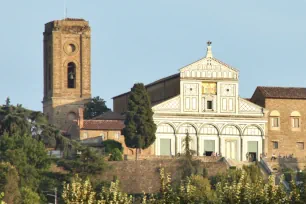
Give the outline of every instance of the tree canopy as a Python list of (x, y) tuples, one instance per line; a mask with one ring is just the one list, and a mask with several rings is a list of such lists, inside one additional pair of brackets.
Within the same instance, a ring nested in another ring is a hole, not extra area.
[(87, 119), (91, 119), (106, 112), (110, 110), (106, 105), (106, 101), (98, 96), (97, 96), (93, 98), (92, 98), (89, 102), (85, 104), (84, 114), (84, 118)]
[(155, 135), (156, 129), (156, 125), (153, 120), (153, 112), (151, 108), (151, 103), (147, 92), (144, 85), (141, 83), (136, 83), (131, 90), (128, 100), (127, 113), (126, 111), (125, 127), (123, 130), (127, 147), (134, 148), (139, 148), (144, 149), (148, 148), (152, 144), (153, 144), (156, 138)]

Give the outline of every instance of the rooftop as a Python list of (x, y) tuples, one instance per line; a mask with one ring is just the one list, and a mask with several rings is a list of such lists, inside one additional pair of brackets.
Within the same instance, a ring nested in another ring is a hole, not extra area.
[(122, 130), (125, 126), (123, 121), (121, 120), (84, 120), (83, 128), (81, 129), (92, 130)]
[(306, 88), (298, 87), (274, 87), (258, 86), (257, 89), (265, 96), (263, 97), (270, 98), (295, 99), (306, 99)]

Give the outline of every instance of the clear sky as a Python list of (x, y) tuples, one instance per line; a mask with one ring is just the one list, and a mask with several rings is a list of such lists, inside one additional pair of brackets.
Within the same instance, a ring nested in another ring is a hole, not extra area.
[[(134, 82), (149, 83), (163, 77), (177, 73), (178, 69), (206, 55), (206, 44), (208, 40), (212, 41), (212, 45), (214, 57), (240, 70), (240, 96), (245, 97), (250, 97), (258, 85), (278, 86), (291, 86), (306, 87), (306, 1), (270, 0), (247, 1), (243, 0), (218, 0), (149, 0), (67, 0), (68, 17), (83, 18), (89, 21), (92, 31), (92, 96), (100, 96), (106, 100), (108, 106), (112, 108), (112, 97), (130, 90)], [(64, 18), (64, 0), (1, 0), (0, 15), (2, 22), (0, 37), (1, 44), (0, 55), (1, 84), (0, 89), (0, 102), (4, 103), (6, 96), (10, 97), (13, 104), (19, 103), (28, 108), (36, 110), (42, 110), (43, 87), (43, 56), (42, 45), (44, 24), (50, 21)]]

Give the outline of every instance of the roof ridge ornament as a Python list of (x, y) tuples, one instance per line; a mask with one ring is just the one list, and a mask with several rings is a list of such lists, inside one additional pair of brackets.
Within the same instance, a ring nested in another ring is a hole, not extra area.
[(210, 41), (208, 41), (207, 44), (207, 49), (206, 58), (213, 58), (211, 46), (212, 42)]

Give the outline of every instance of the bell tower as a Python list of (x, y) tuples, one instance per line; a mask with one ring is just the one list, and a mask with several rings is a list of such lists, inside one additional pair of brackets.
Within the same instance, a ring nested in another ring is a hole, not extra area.
[(50, 123), (61, 129), (65, 129), (65, 126), (71, 121), (77, 118), (79, 108), (84, 106), (84, 105), (91, 97), (91, 62), (90, 58), (91, 46), (91, 32), (88, 20), (67, 18), (66, 19), (53, 21), (45, 24), (44, 38), (43, 42), (44, 58), (43, 62), (44, 72), (44, 86), (43, 111)]

